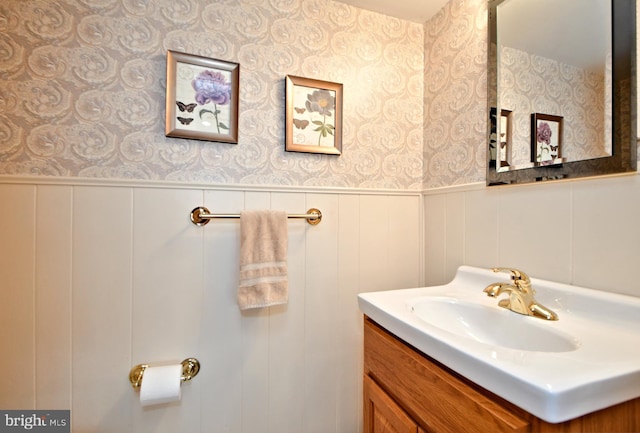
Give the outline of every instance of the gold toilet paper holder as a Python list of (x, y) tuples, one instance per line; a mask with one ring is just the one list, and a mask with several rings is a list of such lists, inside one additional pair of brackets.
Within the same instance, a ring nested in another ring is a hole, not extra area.
[[(195, 358), (187, 358), (181, 362), (182, 368), (182, 372), (181, 381), (184, 382), (190, 380), (197, 375), (200, 369), (200, 362)], [(144, 372), (149, 365), (150, 364), (139, 364), (131, 369), (129, 375), (129, 379), (134, 389), (140, 388), (142, 383)]]

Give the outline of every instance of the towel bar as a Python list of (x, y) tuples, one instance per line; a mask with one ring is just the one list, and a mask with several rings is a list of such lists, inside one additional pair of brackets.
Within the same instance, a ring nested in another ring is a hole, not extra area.
[[(211, 214), (209, 210), (205, 207), (196, 207), (191, 211), (190, 216), (192, 223), (199, 226), (203, 226), (209, 223), (210, 220), (216, 218), (225, 218), (230, 219), (240, 218), (240, 214)], [(307, 223), (311, 225), (316, 225), (320, 223), (322, 219), (322, 213), (317, 208), (310, 208), (306, 214), (289, 214), (288, 218), (306, 219)]]

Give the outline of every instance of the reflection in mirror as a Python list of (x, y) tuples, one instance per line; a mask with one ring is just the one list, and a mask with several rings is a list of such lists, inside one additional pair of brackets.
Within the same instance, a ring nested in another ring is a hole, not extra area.
[[(506, 0), (497, 6), (496, 16), (498, 21), (498, 107), (513, 111), (514, 128), (510, 169), (529, 167), (536, 163), (575, 161), (611, 155), (611, 95), (604, 83), (611, 82), (611, 0), (587, 0), (590, 6), (585, 8), (585, 0)], [(562, 122), (563, 136), (557, 136), (558, 131), (549, 138), (539, 141), (532, 132), (531, 113), (539, 113), (538, 119), (549, 115), (558, 119), (554, 122), (539, 120), (542, 133)], [(549, 140), (565, 142), (561, 159), (550, 147)], [(536, 149), (541, 152), (531, 154)]]
[(635, 67), (635, 1), (623, 0), (489, 0), (489, 92), (490, 130), (487, 178), (487, 184), (520, 183), (635, 170), (637, 161), (635, 157), (635, 117), (635, 76), (632, 72)]

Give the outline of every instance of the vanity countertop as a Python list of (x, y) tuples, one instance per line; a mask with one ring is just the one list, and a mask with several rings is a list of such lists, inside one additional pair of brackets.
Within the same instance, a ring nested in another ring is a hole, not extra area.
[(507, 274), (497, 274), (485, 269), (461, 266), (450, 283), (441, 286), (363, 293), (358, 296), (359, 307), (364, 314), (396, 336), (470, 380), (551, 424), (561, 422), (640, 396), (640, 298), (633, 297), (531, 278), (536, 299), (557, 313), (560, 319), (555, 322), (518, 314), (498, 306), (498, 299), (485, 296), (483, 288), (500, 280), (508, 281)]

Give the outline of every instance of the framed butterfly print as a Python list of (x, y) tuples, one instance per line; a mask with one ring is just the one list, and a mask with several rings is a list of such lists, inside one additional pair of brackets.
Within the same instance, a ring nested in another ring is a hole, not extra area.
[(167, 55), (166, 122), (165, 120), (165, 136), (238, 144), (239, 78), (239, 64), (168, 50)]
[(318, 153), (340, 155), (342, 150), (342, 114), (343, 88), (342, 84), (287, 75), (285, 85), (286, 95), (285, 138), (285, 150), (295, 152)]
[(562, 156), (563, 117), (538, 113), (533, 113), (531, 116), (531, 161), (539, 165), (550, 165), (561, 164), (563, 160)]

